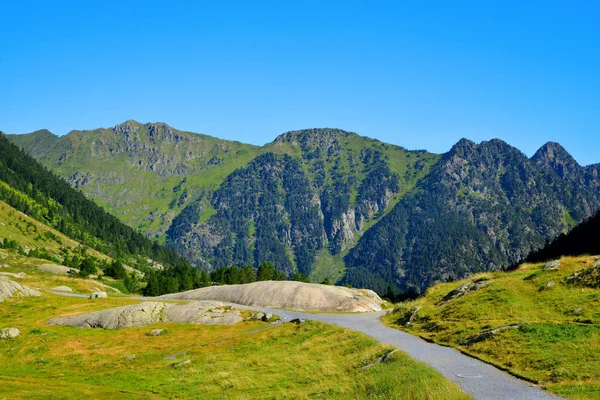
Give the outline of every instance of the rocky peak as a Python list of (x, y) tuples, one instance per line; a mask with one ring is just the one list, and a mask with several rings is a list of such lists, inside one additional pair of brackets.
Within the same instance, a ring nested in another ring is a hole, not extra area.
[(326, 128), (314, 128), (310, 129), (292, 131), (285, 133), (277, 137), (274, 142), (275, 144), (282, 143), (286, 143), (295, 144), (300, 146), (305, 155), (316, 151), (324, 155), (331, 156), (337, 156), (342, 150), (342, 146), (340, 143), (340, 139), (357, 134), (338, 129)]
[(541, 167), (554, 171), (560, 178), (580, 181), (583, 177), (584, 173), (583, 169), (576, 161), (560, 144), (553, 142), (548, 142), (541, 147), (534, 155), (531, 159), (534, 163)]

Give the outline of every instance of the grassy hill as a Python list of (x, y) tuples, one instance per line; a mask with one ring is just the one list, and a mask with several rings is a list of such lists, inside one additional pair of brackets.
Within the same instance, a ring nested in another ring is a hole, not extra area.
[[(576, 399), (600, 398), (600, 274), (596, 274), (596, 286), (588, 280), (573, 278), (574, 274), (587, 277), (591, 274), (581, 272), (597, 270), (591, 265), (599, 265), (597, 256), (562, 257), (557, 269), (545, 269), (545, 263), (524, 264), (514, 271), (479, 274), (465, 280), (433, 286), (419, 299), (397, 305), (392, 313), (385, 317), (386, 323), (437, 343), (450, 346), (507, 370), (512, 373), (542, 385), (551, 391), (565, 397)], [(453, 300), (443, 299), (456, 288), (474, 282), (484, 282), (481, 287)], [(502, 327), (511, 327), (492, 333), (485, 333)], [(412, 314), (416, 317), (409, 321)]]
[(162, 123), (141, 124), (135, 121), (127, 121), (112, 128), (104, 128), (87, 131), (73, 131), (61, 138), (44, 130), (22, 135), (8, 135), (11, 141), (23, 148), (41, 163), (65, 179), (73, 186), (130, 226), (141, 230), (151, 237), (161, 238), (175, 216), (192, 201), (205, 191), (214, 190), (229, 173), (246, 163), (257, 154), (258, 148), (251, 145), (228, 141), (200, 134), (180, 131)]

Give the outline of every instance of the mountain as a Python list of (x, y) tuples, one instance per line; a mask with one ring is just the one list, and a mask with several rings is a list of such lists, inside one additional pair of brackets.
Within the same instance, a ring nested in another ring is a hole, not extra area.
[[(34, 159), (8, 140), (0, 131), (0, 199), (17, 210), (57, 230), (82, 244), (116, 257), (130, 257), (141, 258), (148, 257), (163, 263), (178, 263), (184, 261), (172, 250), (162, 247), (123, 223), (90, 200), (86, 199), (82, 193), (74, 189), (66, 182), (45, 168)], [(38, 133), (45, 138), (53, 140), (46, 132)]]
[(141, 124), (135, 121), (127, 121), (112, 128), (87, 131), (73, 131), (60, 138), (45, 130), (23, 135), (8, 135), (9, 139), (72, 185), (133, 228), (139, 229), (151, 237), (161, 237), (170, 225), (173, 218), (194, 199), (207, 190), (213, 190), (236, 168), (248, 162), (256, 155), (258, 148), (250, 145), (222, 140), (204, 135), (180, 131), (162, 123)]
[(421, 292), (436, 282), (459, 279), (475, 272), (501, 269), (522, 259), (600, 208), (600, 194), (594, 185), (585, 184), (584, 171), (569, 155), (555, 144), (545, 145), (531, 160), (518, 150), (499, 140), (493, 140), (479, 144), (463, 139), (444, 155), (414, 192), (402, 199), (387, 216), (365, 234), (345, 258), (347, 269), (343, 282), (362, 287), (371, 287), (382, 293), (389, 289), (398, 292)]
[(558, 258), (562, 256), (578, 256), (590, 254), (595, 255), (600, 254), (600, 210), (595, 215), (585, 220), (566, 234), (562, 234), (539, 250), (530, 254), (527, 258), (527, 262), (537, 262), (546, 261)]
[(558, 143), (545, 143), (531, 159), (515, 148), (497, 139), (476, 144), (464, 138), (443, 155), (406, 149), (338, 129), (310, 129), (287, 132), (261, 148), (178, 131), (164, 124), (145, 124), (129, 121), (110, 129), (75, 131), (59, 139), (45, 131), (9, 137), (15, 142), (125, 222), (151, 236), (156, 236), (196, 265), (208, 270), (233, 264), (258, 266), (264, 261), (271, 261), (289, 277), (298, 271), (318, 282), (326, 280), (375, 289), (382, 294), (390, 290), (396, 293), (421, 292), (438, 281), (455, 280), (475, 272), (507, 268), (595, 213), (600, 207), (600, 164), (582, 167)]
[(167, 244), (177, 249), (195, 263), (209, 268), (235, 264), (257, 266), (264, 261), (273, 261), (279, 269), (290, 275), (296, 270), (317, 280), (327, 277), (338, 278), (344, 267), (342, 257), (357, 241), (362, 233), (369, 229), (426, 175), (430, 166), (440, 157), (423, 151), (410, 151), (338, 129), (313, 129), (289, 132), (280, 136), (261, 150), (261, 154), (244, 167), (233, 172), (211, 196), (203, 196), (186, 208), (174, 221), (167, 234)]

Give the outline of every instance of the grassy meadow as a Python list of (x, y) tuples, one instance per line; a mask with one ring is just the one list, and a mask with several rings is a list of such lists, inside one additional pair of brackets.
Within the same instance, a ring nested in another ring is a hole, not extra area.
[[(516, 375), (540, 384), (552, 392), (573, 399), (600, 399), (600, 289), (572, 285), (565, 282), (568, 276), (592, 265), (598, 257), (563, 257), (558, 271), (544, 270), (544, 264), (523, 264), (515, 271), (480, 274), (462, 281), (436, 285), (428, 290), (425, 296), (416, 300), (396, 305), (394, 312), (387, 315), (384, 320), (388, 324), (437, 343), (454, 347), (466, 353), (498, 366)], [(479, 279), (489, 279), (488, 285), (454, 300), (443, 302), (443, 297), (461, 284)], [(483, 332), (510, 325), (520, 325), (519, 328), (503, 330), (482, 341), (468, 345), (467, 340)], [(404, 327), (414, 307), (420, 307), (409, 327)]]

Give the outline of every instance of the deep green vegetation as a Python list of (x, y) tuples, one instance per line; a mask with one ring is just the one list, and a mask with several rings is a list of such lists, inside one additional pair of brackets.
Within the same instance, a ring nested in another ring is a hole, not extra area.
[(85, 198), (83, 194), (75, 190), (63, 180), (42, 166), (30, 156), (9, 141), (0, 132), (0, 200), (4, 201), (16, 209), (52, 227), (85, 245), (115, 257), (131, 256), (135, 257), (144, 256), (165, 263), (181, 262), (181, 258), (172, 250), (161, 246), (124, 224), (91, 201)]
[(233, 172), (211, 196), (203, 196), (186, 208), (174, 221), (167, 234), (167, 243), (189, 257), (195, 263), (210, 269), (233, 264), (258, 266), (267, 259), (289, 278), (298, 273), (322, 280), (339, 276), (336, 270), (324, 274), (314, 268), (322, 268), (318, 260), (333, 258), (339, 262), (347, 250), (353, 246), (360, 234), (381, 218), (426, 172), (437, 156), (424, 152), (411, 152), (348, 132), (332, 129), (317, 129), (285, 133), (263, 149), (263, 153), (244, 167)]
[(547, 245), (541, 250), (530, 255), (527, 260), (529, 262), (538, 262), (567, 255), (572, 256), (588, 254), (600, 254), (600, 211), (592, 217), (586, 220), (574, 228), (567, 234), (563, 234)]
[(366, 233), (345, 258), (347, 272), (343, 281), (358, 287), (369, 287), (386, 294), (388, 287), (395, 293), (421, 292), (436, 282), (459, 279), (475, 272), (507, 268), (568, 229), (573, 221), (579, 222), (600, 207), (600, 197), (595, 180), (564, 151), (560, 152), (556, 144), (547, 144), (531, 160), (516, 149), (499, 140), (484, 142), (479, 145), (463, 139), (433, 167), (430, 174), (420, 183), (417, 190), (401, 200), (397, 206), (376, 225)]

